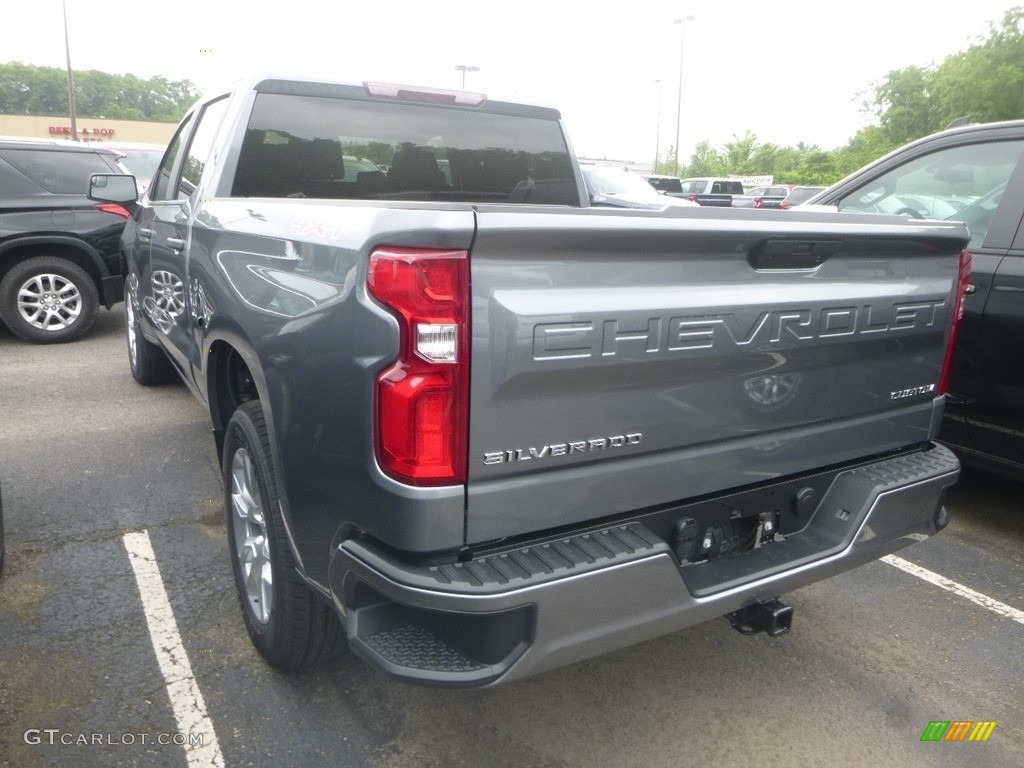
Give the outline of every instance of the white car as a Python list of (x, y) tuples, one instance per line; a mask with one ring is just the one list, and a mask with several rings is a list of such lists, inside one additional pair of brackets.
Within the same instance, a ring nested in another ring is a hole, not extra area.
[(128, 169), (131, 174), (135, 176), (140, 196), (144, 193), (153, 177), (166, 148), (164, 144), (133, 142), (110, 142), (104, 141), (96, 146), (115, 151), (119, 156), (119, 162)]
[(653, 210), (659, 210), (671, 207), (700, 207), (684, 198), (670, 196), (660, 193), (642, 176), (620, 166), (581, 163), (580, 166), (592, 205)]

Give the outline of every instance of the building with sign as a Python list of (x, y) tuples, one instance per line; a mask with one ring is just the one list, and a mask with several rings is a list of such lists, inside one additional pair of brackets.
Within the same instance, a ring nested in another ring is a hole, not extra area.
[[(76, 121), (79, 141), (96, 142), (108, 141), (168, 144), (178, 123), (151, 122), (82, 117), (77, 117)], [(12, 136), (36, 138), (72, 139), (70, 118), (66, 116), (45, 116), (0, 114), (0, 136)]]

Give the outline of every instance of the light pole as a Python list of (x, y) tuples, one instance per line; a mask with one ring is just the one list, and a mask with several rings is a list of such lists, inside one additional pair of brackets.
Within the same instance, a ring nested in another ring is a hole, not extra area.
[(677, 107), (677, 114), (675, 138), (674, 159), (674, 175), (679, 176), (679, 165), (678, 161), (681, 120), (682, 86), (683, 62), (683, 42), (684, 38), (685, 22), (694, 20), (693, 14), (688, 16), (673, 20), (673, 24), (680, 24), (680, 50), (679, 73), (679, 85)]
[(69, 109), (72, 136), (72, 140), (78, 142), (78, 138), (75, 106), (73, 72), (70, 57), (70, 48), (67, 21), (66, 1), (62, 3), (63, 10), (65, 39), (67, 70)]
[(660, 130), (662, 111), (662, 105), (663, 85), (662, 80), (658, 79), (654, 81), (658, 86), (658, 106), (656, 132), (656, 148), (652, 173), (657, 174), (660, 149)]
[(479, 71), (479, 66), (465, 65), (461, 64), (455, 66), (455, 70), (462, 72), (462, 88), (465, 89), (465, 84), (466, 72), (475, 72)]

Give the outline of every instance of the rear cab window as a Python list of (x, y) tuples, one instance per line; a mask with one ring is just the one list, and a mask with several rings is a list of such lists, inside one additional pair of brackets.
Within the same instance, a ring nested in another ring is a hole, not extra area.
[(743, 195), (743, 189), (742, 182), (738, 181), (722, 180), (724, 181), (714, 181), (711, 192), (714, 194), (722, 194)]
[(378, 199), (580, 205), (579, 191), (568, 149), (558, 121), (523, 115), (479, 111), (426, 104), (261, 92), (257, 96), (240, 152), (230, 195), (237, 197), (304, 197), (338, 199)]

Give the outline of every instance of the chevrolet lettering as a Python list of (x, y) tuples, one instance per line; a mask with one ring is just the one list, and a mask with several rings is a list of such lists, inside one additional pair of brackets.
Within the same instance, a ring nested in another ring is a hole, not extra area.
[(746, 318), (738, 314), (678, 315), (647, 317), (634, 316), (628, 320), (610, 319), (536, 324), (533, 330), (533, 357), (537, 360), (617, 356), (625, 351), (642, 351), (649, 354), (709, 350), (719, 347), (763, 347), (767, 345), (790, 344), (861, 335), (884, 335), (940, 327), (945, 320), (946, 299), (932, 297), (921, 301), (896, 303), (884, 309), (878, 309), (869, 305), (764, 311)]

